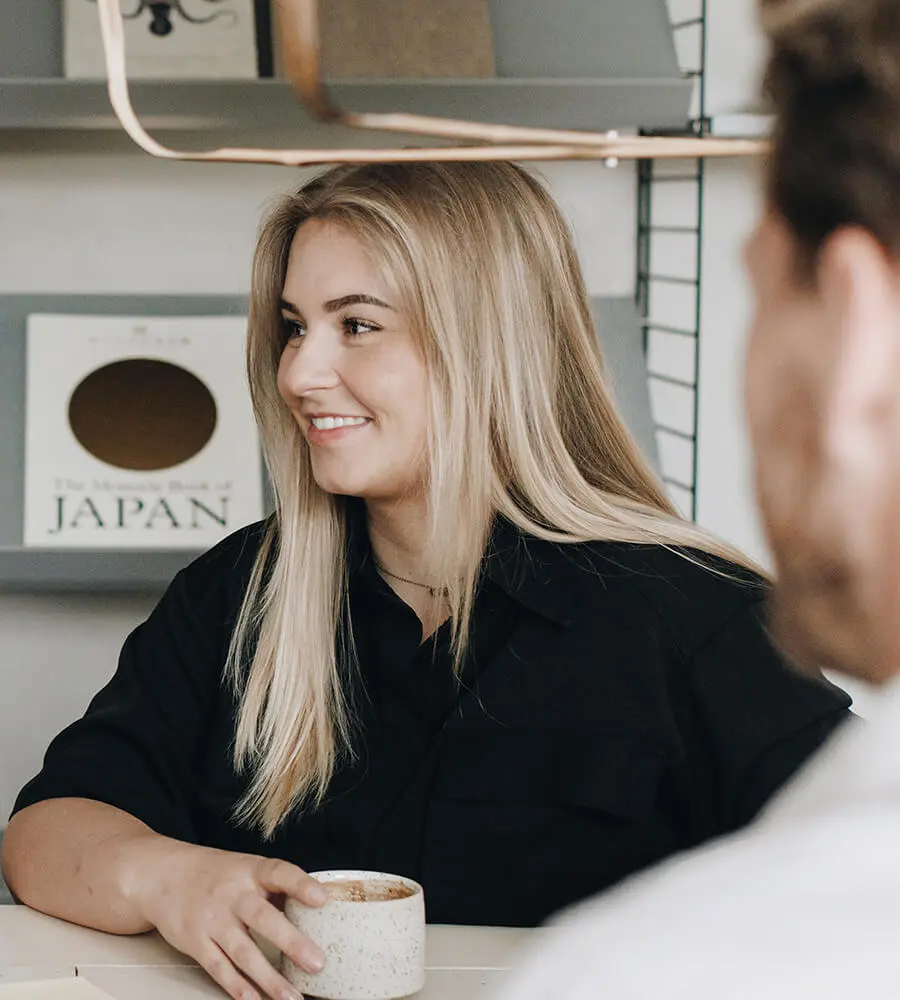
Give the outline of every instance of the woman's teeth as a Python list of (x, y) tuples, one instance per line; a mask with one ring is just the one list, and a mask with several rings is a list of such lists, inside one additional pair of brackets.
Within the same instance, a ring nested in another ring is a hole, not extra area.
[(368, 422), (368, 419), (363, 417), (323, 417), (319, 418), (312, 418), (311, 422), (314, 427), (319, 430), (330, 430), (342, 427), (356, 426), (360, 426)]

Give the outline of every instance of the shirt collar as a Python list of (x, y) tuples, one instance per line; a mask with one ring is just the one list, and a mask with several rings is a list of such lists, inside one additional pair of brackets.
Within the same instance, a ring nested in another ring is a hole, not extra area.
[(560, 625), (571, 624), (580, 591), (577, 568), (563, 546), (538, 539), (522, 531), (504, 518), (497, 517), (489, 541), (484, 562), (484, 574), (509, 596), (524, 607)]
[[(497, 517), (490, 536), (483, 563), (483, 575), (512, 599), (527, 609), (560, 625), (571, 623), (579, 592), (577, 568), (564, 546), (542, 541), (525, 533), (503, 517)], [(374, 570), (363, 502), (350, 498), (346, 505), (348, 534), (348, 570), (351, 575)]]

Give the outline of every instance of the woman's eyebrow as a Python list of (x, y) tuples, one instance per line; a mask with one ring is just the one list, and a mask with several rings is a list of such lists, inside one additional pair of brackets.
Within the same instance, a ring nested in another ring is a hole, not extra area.
[(324, 310), (330, 313), (338, 311), (349, 306), (363, 304), (384, 308), (393, 311), (393, 307), (387, 303), (374, 296), (362, 293), (342, 296), (324, 303)]
[[(372, 295), (361, 293), (352, 293), (323, 303), (324, 312), (333, 313), (352, 305), (366, 304), (394, 311), (394, 307)], [(296, 315), (301, 315), (301, 311), (297, 306), (282, 297), (279, 301), (281, 309)]]

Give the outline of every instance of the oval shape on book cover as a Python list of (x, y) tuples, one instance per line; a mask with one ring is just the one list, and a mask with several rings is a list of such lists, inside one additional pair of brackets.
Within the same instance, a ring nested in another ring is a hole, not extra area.
[(129, 358), (113, 362), (91, 372), (76, 387), (69, 401), (68, 418), (73, 434), (85, 450), (98, 459), (117, 468), (140, 471), (159, 471), (179, 465), (197, 455), (211, 439), (217, 423), (217, 407), (211, 391), (196, 375), (171, 362), (146, 358)]

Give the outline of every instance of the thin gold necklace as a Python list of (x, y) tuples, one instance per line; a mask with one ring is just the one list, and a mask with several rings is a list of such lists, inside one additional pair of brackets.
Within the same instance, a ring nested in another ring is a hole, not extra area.
[(402, 582), (427, 590), (432, 598), (446, 594), (446, 588), (433, 587), (430, 585), (413, 580), (392, 572), (388, 570), (376, 560), (373, 560), (377, 569), (381, 574)]

